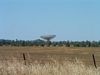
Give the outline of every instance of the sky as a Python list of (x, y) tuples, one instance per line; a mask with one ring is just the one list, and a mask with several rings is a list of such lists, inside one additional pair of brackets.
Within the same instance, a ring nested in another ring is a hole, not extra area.
[(73, 40), (77, 41), (84, 40), (100, 40), (100, 0), (0, 0), (0, 39), (11, 39), (30, 40), (39, 39), (41, 35), (56, 35), (56, 38), (53, 40), (63, 40), (61, 41), (68, 40)]

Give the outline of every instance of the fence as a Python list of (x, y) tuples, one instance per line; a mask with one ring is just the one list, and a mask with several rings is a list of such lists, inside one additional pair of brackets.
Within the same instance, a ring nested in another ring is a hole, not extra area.
[(73, 59), (78, 58), (76, 59), (81, 59), (82, 61), (91, 65), (95, 65), (94, 66), (96, 69), (99, 65), (100, 67), (100, 56), (96, 56), (95, 54), (90, 54), (92, 55), (87, 54), (81, 55), (83, 54), (78, 55), (80, 54), (49, 54), (51, 55), (47, 54), (43, 54), (39, 53), (41, 54), (37, 53), (14, 53), (10, 54), (1, 54), (0, 57), (1, 55), (0, 60), (4, 60), (4, 59), (8, 60), (12, 60), (11, 58), (12, 57), (16, 58), (16, 59), (12, 59), (14, 60), (19, 60), (23, 61), (25, 65), (26, 65), (28, 61), (31, 61), (32, 64), (32, 61), (38, 60), (36, 61), (41, 61), (46, 62), (44, 61), (49, 61), (49, 58), (52, 57), (57, 58), (59, 60), (64, 60), (66, 58), (72, 59), (69, 61), (73, 61)]

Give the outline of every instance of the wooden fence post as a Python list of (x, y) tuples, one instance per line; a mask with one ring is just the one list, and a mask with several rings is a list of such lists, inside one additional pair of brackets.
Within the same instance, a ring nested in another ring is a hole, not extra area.
[(97, 67), (96, 62), (94, 54), (92, 54), (93, 62), (96, 69)]
[(23, 58), (26, 66), (26, 58), (25, 53), (23, 53)]

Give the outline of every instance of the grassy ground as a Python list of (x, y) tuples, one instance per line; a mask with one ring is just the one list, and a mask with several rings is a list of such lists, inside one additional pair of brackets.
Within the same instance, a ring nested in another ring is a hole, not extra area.
[[(57, 47), (0, 47), (0, 75), (100, 75), (100, 48), (77, 48)], [(92, 54), (94, 54), (96, 59), (96, 63), (98, 68), (96, 69), (93, 64)], [(25, 54), (25, 59), (26, 59), (24, 62), (23, 53)]]
[(53, 59), (53, 61), (52, 59), (53, 63), (49, 63), (41, 64), (36, 61), (36, 62), (29, 65), (24, 65), (23, 63), (13, 60), (13, 62), (9, 61), (11, 62), (8, 61), (4, 62), (0, 62), (0, 75), (100, 75), (100, 68), (97, 69), (91, 66), (89, 67), (86, 66), (81, 62), (77, 60), (76, 60), (73, 62), (66, 61), (62, 61), (62, 63), (60, 63), (57, 61)]
[(0, 60), (13, 60), (11, 59), (15, 58), (14, 60), (24, 61), (23, 60), (23, 52), (25, 55), (26, 59), (28, 63), (31, 62), (36, 61), (34, 60), (45, 62), (45, 61), (49, 61), (49, 58), (53, 57), (54, 58), (57, 60), (62, 61), (66, 59), (70, 60), (68, 61), (73, 61), (73, 59), (77, 58), (83, 62), (88, 65), (92, 65), (93, 67), (93, 61), (92, 54), (94, 54), (96, 59), (97, 66), (100, 66), (100, 49), (99, 47), (95, 48), (92, 47), (88, 48), (82, 47), (78, 48), (72, 47), (0, 47)]

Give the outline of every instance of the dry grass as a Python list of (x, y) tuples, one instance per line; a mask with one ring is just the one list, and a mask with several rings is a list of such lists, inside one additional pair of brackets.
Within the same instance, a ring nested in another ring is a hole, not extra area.
[[(99, 69), (100, 61), (99, 63), (100, 59), (100, 48), (75, 48), (71, 47), (73, 48), (61, 47), (0, 47), (0, 75), (100, 75), (100, 67)], [(93, 58), (92, 60), (91, 54), (94, 53), (95, 55), (97, 65), (98, 69), (96, 69), (93, 65)], [(28, 63), (29, 61), (29, 64), (25, 65), (24, 65), (22, 53), (25, 53), (26, 57), (26, 62)], [(72, 61), (68, 60), (70, 61), (63, 60), (66, 58), (72, 59), (72, 60), (76, 58), (80, 59), (85, 63), (83, 63), (78, 60)], [(57, 60), (52, 59), (53, 62), (49, 62), (41, 63), (43, 61), (48, 61), (52, 57), (53, 57)], [(37, 61), (33, 63), (36, 59)], [(91, 64), (92, 66), (89, 65), (88, 64)], [(86, 66), (86, 64), (88, 65), (89, 66)], [(50, 57), (47, 56), (49, 55)], [(60, 63), (59, 61), (60, 59)], [(31, 61), (32, 63), (30, 63)]]
[(11, 62), (9, 61), (0, 62), (0, 75), (100, 75), (100, 68), (96, 69), (93, 67), (92, 66), (88, 67), (83, 64), (81, 64), (83, 63), (77, 60), (73, 62), (65, 61), (64, 61), (61, 63), (57, 62), (59, 61), (53, 60), (51, 60), (55, 63), (50, 63), (40, 64), (37, 62), (33, 63), (29, 65), (24, 65), (23, 63), (16, 61)]
[(66, 58), (72, 59), (70, 60), (73, 61), (73, 59), (77, 58), (80, 59), (80, 60), (88, 65), (94, 65), (93, 62), (92, 54), (96, 55), (95, 56), (97, 66), (100, 66), (100, 47), (94, 47), (96, 48), (92, 47), (26, 47), (28, 46), (22, 47), (16, 47), (2, 46), (4, 47), (0, 47), (0, 61), (7, 59), (8, 60), (13, 60), (10, 58), (14, 57), (19, 60), (23, 60), (23, 53), (25, 53), (26, 59), (28, 62), (34, 61), (35, 60), (44, 61), (48, 61), (49, 57), (48, 56), (54, 57), (55, 58), (59, 60), (64, 60)]

